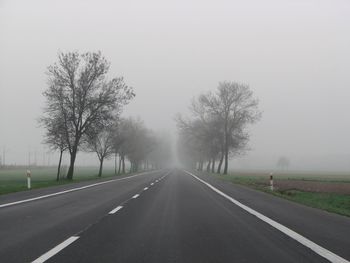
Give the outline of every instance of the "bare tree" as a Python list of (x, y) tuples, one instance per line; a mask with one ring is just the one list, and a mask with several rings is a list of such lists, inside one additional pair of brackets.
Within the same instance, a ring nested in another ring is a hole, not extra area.
[(190, 141), (197, 141), (197, 143), (190, 143), (187, 145), (198, 148), (193, 150), (198, 154), (199, 170), (203, 170), (203, 162), (207, 160), (207, 171), (215, 172), (215, 161), (219, 158), (219, 164), (216, 172), (221, 173), (221, 168), (224, 161), (224, 174), (227, 174), (229, 156), (244, 152), (249, 137), (246, 131), (247, 124), (255, 123), (260, 118), (261, 114), (258, 109), (258, 100), (253, 97), (253, 92), (250, 90), (248, 85), (241, 84), (234, 82), (220, 82), (216, 92), (202, 94), (193, 100), (190, 109), (194, 119), (186, 121), (180, 118), (177, 119), (178, 127), (183, 135), (179, 138), (185, 138)]
[[(124, 140), (122, 132), (123, 131), (122, 126), (123, 128), (123, 119), (118, 119), (115, 124), (113, 129), (112, 140), (113, 149), (114, 159), (114, 165), (115, 175), (120, 174), (121, 170), (121, 166), (122, 158), (121, 151), (122, 145)], [(118, 171), (117, 168), (117, 158), (119, 154), (119, 160)], [(125, 168), (125, 163), (124, 166)]]
[(114, 149), (119, 155), (119, 159), (118, 174), (125, 174), (126, 170), (125, 158), (130, 148), (129, 142), (131, 137), (130, 133), (131, 129), (131, 123), (130, 119), (120, 119), (118, 123), (118, 127), (114, 137)]
[[(186, 148), (181, 154), (188, 153), (193, 157), (185, 156), (180, 156), (182, 160), (187, 158), (191, 159), (196, 163), (194, 165), (186, 161), (185, 164), (192, 166), (197, 166), (197, 169), (201, 171), (203, 170), (203, 166), (205, 162), (210, 159), (210, 153), (212, 144), (208, 139), (209, 137), (204, 122), (198, 119), (190, 120), (185, 120), (179, 115), (176, 120), (179, 131), (180, 129), (180, 134), (179, 139), (184, 140), (179, 142), (182, 145), (178, 148)], [(209, 164), (207, 167), (209, 168)]]
[(221, 122), (223, 126), (224, 156), (224, 169), (223, 173), (227, 175), (228, 167), (228, 162), (231, 145), (236, 145), (237, 138), (234, 139), (236, 133), (242, 134), (247, 124), (255, 122), (260, 119), (261, 115), (260, 111), (258, 109), (258, 100), (253, 97), (253, 93), (250, 89), (248, 85), (242, 84), (235, 82), (225, 82), (220, 83), (215, 93), (209, 93), (200, 97), (199, 99), (205, 112), (210, 115), (216, 116)]
[(51, 149), (56, 151), (57, 150), (60, 152), (59, 157), (59, 159), (57, 171), (56, 181), (59, 181), (60, 175), (61, 165), (63, 152), (68, 148), (64, 134), (65, 129), (64, 128), (64, 121), (61, 115), (51, 115), (48, 117), (46, 117), (39, 119), (40, 124), (44, 127), (46, 128), (44, 143), (49, 145)]
[(49, 118), (58, 115), (62, 118), (64, 126), (64, 136), (70, 156), (70, 164), (67, 175), (68, 180), (73, 178), (74, 168), (77, 153), (85, 135), (88, 133), (92, 126), (98, 125), (102, 127), (108, 125), (121, 111), (123, 106), (131, 100), (134, 96), (133, 90), (125, 84), (122, 78), (114, 78), (108, 81), (106, 75), (109, 69), (109, 62), (102, 56), (100, 52), (79, 54), (78, 52), (69, 52), (67, 53), (59, 53), (58, 58), (58, 62), (48, 68), (48, 82), (49, 86), (43, 94), (46, 99), (46, 104), (45, 117)]
[(149, 169), (150, 165), (153, 168), (160, 168), (169, 163), (171, 158), (171, 148), (168, 136), (166, 139), (164, 134), (161, 136), (146, 127), (141, 119), (127, 118), (129, 119), (121, 119), (118, 123), (118, 127), (114, 138), (115, 150), (119, 155), (119, 166), (118, 173), (125, 173), (125, 157), (130, 161), (130, 172), (136, 172), (141, 169)]
[(94, 130), (91, 129), (87, 134), (86, 143), (86, 149), (89, 151), (94, 152), (96, 153), (100, 163), (99, 168), (98, 177), (102, 176), (103, 165), (104, 161), (112, 156), (114, 152), (114, 140), (113, 142), (115, 128), (114, 130), (113, 127), (102, 127)]
[(153, 168), (158, 169), (166, 167), (171, 165), (172, 157), (173, 157), (171, 149), (172, 149), (171, 143), (170, 136), (169, 134), (164, 132), (160, 133), (151, 132), (150, 137), (150, 144), (152, 144), (151, 151), (148, 153), (146, 161), (146, 167), (147, 169), (149, 164)]
[(126, 152), (125, 153), (131, 164), (130, 168), (130, 172), (137, 172), (139, 169), (141, 163), (146, 160), (147, 155), (152, 151), (152, 145), (153, 147), (152, 139), (150, 136), (150, 132), (145, 126), (143, 122), (139, 119), (135, 119), (129, 118), (127, 121), (127, 131), (125, 143), (125, 148)]
[(277, 163), (277, 167), (282, 168), (280, 169), (285, 169), (289, 167), (290, 163), (289, 159), (287, 157), (283, 156), (282, 156), (278, 159)]

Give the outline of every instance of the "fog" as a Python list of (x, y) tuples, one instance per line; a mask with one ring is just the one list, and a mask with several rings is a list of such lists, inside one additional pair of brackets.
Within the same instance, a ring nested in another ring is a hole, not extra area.
[[(43, 112), (44, 100), (42, 94), (47, 84), (46, 68), (57, 60), (58, 51), (100, 51), (111, 63), (110, 76), (123, 76), (127, 84), (135, 88), (136, 97), (124, 110), (123, 116), (139, 116), (152, 129), (172, 133), (171, 140), (176, 139), (176, 127), (174, 117), (178, 112), (186, 115), (192, 97), (216, 88), (219, 81), (227, 80), (248, 83), (260, 101), (260, 108), (263, 113), (261, 121), (251, 127), (250, 151), (231, 163), (231, 168), (244, 169), (275, 169), (277, 160), (281, 155), (290, 158), (290, 170), (350, 171), (350, 118), (350, 81), (349, 72), (350, 50), (350, 1), (302, 0), (298, 1), (276, 0), (258, 1), (184, 1), (32, 1), (0, 0), (0, 139), (1, 157), (5, 151), (7, 164), (27, 164), (29, 156), (37, 159), (38, 164), (45, 163), (55, 164), (58, 157), (54, 154), (42, 154), (49, 150), (42, 143), (43, 130), (38, 126), (37, 120)], [(96, 161), (94, 155), (79, 154), (77, 164), (86, 165)]]

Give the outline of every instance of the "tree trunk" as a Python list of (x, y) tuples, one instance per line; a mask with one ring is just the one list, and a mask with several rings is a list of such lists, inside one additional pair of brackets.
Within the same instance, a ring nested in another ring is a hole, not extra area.
[(77, 149), (73, 149), (73, 150), (70, 154), (70, 164), (69, 169), (67, 174), (67, 178), (68, 180), (72, 180), (73, 179), (74, 169), (75, 160), (76, 160)]
[(59, 160), (57, 173), (56, 180), (57, 181), (59, 181), (60, 174), (61, 164), (63, 152), (61, 149), (60, 154)]
[(102, 158), (100, 159), (100, 163), (98, 177), (101, 177), (102, 175), (103, 164), (104, 158)]
[(228, 133), (228, 114), (226, 114), (225, 122), (224, 135), (224, 160), (225, 158), (224, 169), (223, 174), (227, 174), (228, 166), (228, 150), (229, 146), (228, 137), (229, 136)]
[(228, 171), (228, 151), (229, 153), (228, 149), (228, 145), (226, 145), (225, 148), (225, 159), (224, 170), (223, 174), (224, 174), (226, 175)]
[(114, 163), (115, 167), (114, 171), (115, 169), (115, 175), (117, 175), (117, 154), (116, 152), (114, 157), (115, 157)]
[(209, 160), (207, 165), (206, 170), (209, 174), (210, 171), (211, 161)]
[(130, 166), (129, 173), (132, 173), (134, 164), (133, 162), (130, 162)]
[(119, 161), (118, 170), (118, 174), (120, 174), (121, 170), (122, 161), (122, 157), (119, 155)]
[(125, 156), (122, 156), (122, 173), (125, 174)]
[(221, 156), (217, 170), (217, 173), (220, 174), (221, 172), (221, 168), (223, 163), (224, 157), (224, 153), (222, 150)]
[(214, 173), (215, 171), (215, 160), (213, 157), (212, 162), (211, 172)]

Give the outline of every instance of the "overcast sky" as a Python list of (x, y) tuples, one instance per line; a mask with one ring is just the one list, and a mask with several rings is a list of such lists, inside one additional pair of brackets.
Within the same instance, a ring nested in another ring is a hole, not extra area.
[[(294, 169), (350, 169), (350, 71), (350, 1), (346, 0), (290, 0), (192, 1), (188, 0), (166, 1), (93, 1), (51, 0), (34, 1), (0, 0), (0, 149), (7, 148), (7, 163), (27, 163), (28, 151), (37, 151), (38, 159), (42, 159), (42, 131), (35, 120), (41, 115), (44, 104), (42, 93), (46, 87), (46, 68), (56, 61), (58, 51), (101, 51), (112, 64), (109, 76), (124, 76), (126, 82), (135, 88), (137, 96), (125, 110), (124, 116), (140, 116), (148, 126), (158, 130), (169, 130), (175, 134), (174, 115), (178, 112), (186, 113), (186, 109), (192, 97), (206, 91), (215, 89), (219, 81), (226, 80), (248, 83), (259, 99), (263, 116), (262, 120), (251, 128), (251, 152), (233, 164), (240, 168), (274, 167), (279, 156), (287, 155)], [(85, 164), (81, 157), (78, 162)]]

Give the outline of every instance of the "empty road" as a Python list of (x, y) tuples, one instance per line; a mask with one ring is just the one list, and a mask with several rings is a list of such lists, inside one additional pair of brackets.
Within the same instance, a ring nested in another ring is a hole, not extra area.
[(348, 262), (350, 258), (350, 218), (303, 206), (292, 202), (216, 179), (206, 175), (175, 169), (149, 172), (107, 181), (87, 182), (0, 196), (0, 262), (178, 262)]

